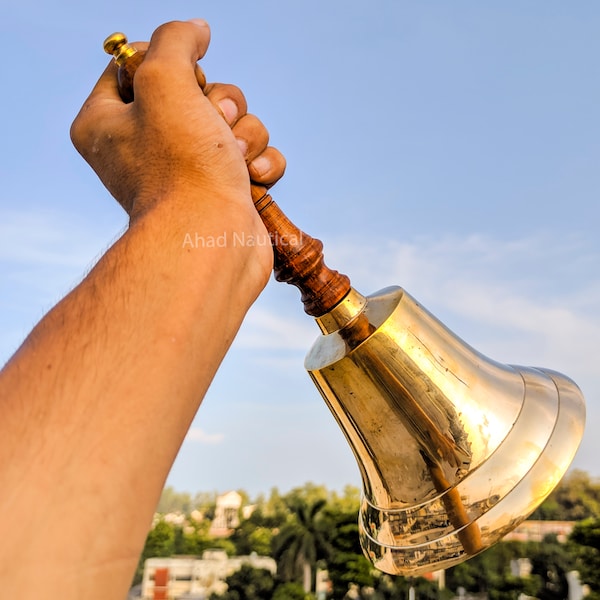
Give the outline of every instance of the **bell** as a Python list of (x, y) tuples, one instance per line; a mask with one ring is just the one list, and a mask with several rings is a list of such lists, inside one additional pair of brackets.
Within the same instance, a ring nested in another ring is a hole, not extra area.
[[(365, 298), (352, 287), (348, 277), (325, 266), (321, 242), (298, 229), (285, 215), (262, 186), (251, 185), (253, 201), (272, 239), (276, 279), (299, 287), (305, 312), (315, 318), (322, 332), (307, 357), (304, 365), (340, 425), (358, 462), (363, 484), (363, 498), (359, 515), (360, 540), (364, 551), (378, 569), (391, 574), (411, 576), (452, 566), (490, 547), (529, 515), (544, 500), (566, 472), (582, 439), (585, 417), (584, 399), (578, 387), (565, 376), (549, 370), (503, 365), (486, 358), (458, 338), (403, 290), (395, 286)], [(123, 101), (133, 101), (133, 77), (145, 53), (129, 46), (123, 33), (107, 37), (104, 47), (119, 64), (117, 82)], [(200, 69), (195, 72), (201, 88), (206, 81)]]
[(572, 461), (583, 434), (585, 412), (583, 396), (573, 380), (550, 370), (504, 365), (488, 359), (461, 340), (402, 289), (393, 286), (367, 298), (352, 289), (342, 302), (316, 320), (323, 333), (307, 355), (304, 365), (344, 433), (357, 460), (363, 483), (363, 496), (359, 516), (360, 541), (364, 551), (378, 569), (394, 575), (412, 576), (450, 567), (490, 547), (534, 511), (558, 483)]

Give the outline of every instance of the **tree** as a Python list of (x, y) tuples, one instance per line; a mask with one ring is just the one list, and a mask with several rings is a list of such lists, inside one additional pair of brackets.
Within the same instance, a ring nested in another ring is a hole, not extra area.
[(301, 584), (294, 582), (288, 582), (280, 584), (276, 587), (271, 600), (306, 600), (306, 594)]
[(345, 512), (329, 507), (326, 512), (331, 534), (329, 539), (333, 550), (329, 557), (327, 566), (333, 589), (333, 597), (342, 598), (351, 585), (355, 585), (359, 587), (371, 587), (375, 585), (377, 574), (372, 564), (365, 556), (360, 545), (358, 529), (358, 504), (353, 507), (348, 506)]
[(223, 595), (211, 594), (210, 600), (267, 600), (271, 599), (273, 590), (275, 583), (272, 574), (266, 569), (258, 569), (254, 568), (249, 565), (243, 565), (240, 569), (225, 579), (228, 589)]
[(292, 496), (288, 501), (292, 515), (287, 522), (273, 539), (273, 553), (278, 565), (278, 575), (284, 581), (302, 581), (303, 587), (306, 593), (312, 591), (314, 577), (313, 572), (317, 560), (328, 557), (331, 549), (327, 539), (322, 511), (327, 501), (322, 498), (310, 502), (298, 496)]
[(237, 555), (248, 555), (254, 553), (261, 555), (270, 555), (273, 535), (272, 529), (257, 525), (252, 519), (248, 519), (241, 522), (239, 526), (232, 534), (229, 539), (235, 546)]
[(455, 591), (460, 587), (471, 593), (487, 593), (491, 600), (512, 600), (520, 594), (535, 596), (540, 586), (539, 577), (516, 577), (511, 574), (511, 560), (522, 558), (530, 555), (525, 545), (518, 542), (501, 542), (466, 561), (446, 570), (446, 583), (449, 588)]
[(190, 494), (186, 492), (176, 492), (173, 487), (168, 486), (163, 489), (156, 511), (156, 512), (164, 514), (174, 512), (189, 513), (192, 509), (192, 500)]
[(278, 529), (286, 522), (289, 516), (289, 510), (284, 497), (281, 496), (277, 488), (273, 488), (268, 499), (265, 499), (264, 495), (260, 494), (254, 503), (254, 509), (248, 518), (247, 521), (258, 527), (263, 527), (271, 529)]
[(253, 553), (253, 552), (259, 555), (270, 555), (272, 545), (273, 533), (270, 529), (263, 527), (257, 527), (249, 534), (250, 550), (249, 554)]
[(573, 569), (573, 559), (563, 544), (559, 543), (555, 535), (547, 535), (542, 543), (530, 544), (528, 554), (532, 567), (532, 575), (539, 577), (541, 584), (535, 596), (540, 600), (562, 600), (568, 597), (569, 584), (567, 578), (567, 573)]
[(194, 496), (192, 503), (194, 509), (198, 510), (202, 515), (202, 516), (208, 520), (214, 519), (216, 505), (217, 493), (215, 492), (210, 493), (206, 492), (197, 492)]
[(578, 521), (597, 516), (600, 512), (600, 482), (591, 479), (587, 473), (579, 470), (573, 470), (565, 476), (549, 496), (531, 516), (530, 519), (549, 520), (565, 520)]
[(176, 535), (174, 527), (163, 519), (159, 519), (155, 524), (148, 534), (138, 565), (133, 582), (135, 584), (140, 582), (142, 578), (144, 565), (147, 558), (156, 557), (167, 557), (173, 555), (175, 550), (175, 543)]
[(166, 557), (171, 556), (174, 552), (175, 531), (173, 526), (163, 519), (159, 519), (149, 533), (147, 537), (143, 553), (146, 558), (153, 557)]
[(576, 524), (569, 538), (569, 542), (572, 546), (576, 568), (579, 572), (582, 583), (587, 584), (593, 591), (586, 597), (590, 600), (600, 600), (600, 518), (588, 519)]
[(234, 545), (229, 539), (223, 538), (216, 539), (209, 534), (210, 521), (204, 520), (199, 522), (191, 519), (182, 526), (178, 526), (174, 527), (175, 537), (174, 554), (191, 555), (201, 555), (206, 550), (212, 548), (222, 548), (230, 555), (236, 554)]

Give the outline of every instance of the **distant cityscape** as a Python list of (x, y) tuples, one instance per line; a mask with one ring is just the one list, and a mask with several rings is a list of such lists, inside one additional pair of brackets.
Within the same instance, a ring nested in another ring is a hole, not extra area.
[[(227, 591), (226, 579), (245, 565), (257, 569), (265, 569), (275, 578), (278, 564), (273, 557), (255, 554), (230, 557), (224, 549), (207, 549), (199, 556), (149, 557), (144, 562), (142, 582), (130, 591), (128, 600), (208, 600), (213, 594), (222, 595)], [(254, 509), (253, 505), (243, 505), (243, 496), (234, 490), (217, 497), (215, 511), (208, 530), (209, 535), (217, 539), (229, 537), (240, 524), (240, 515), (244, 520), (250, 517)], [(526, 520), (505, 536), (503, 541), (524, 542), (541, 542), (549, 535), (555, 536), (558, 542), (565, 543), (573, 529), (576, 521), (536, 520)], [(161, 520), (185, 528), (189, 520), (200, 522), (205, 518), (199, 510), (193, 510), (188, 516), (180, 511), (155, 515), (155, 521)], [(568, 577), (568, 600), (581, 600), (589, 590), (580, 583), (577, 572), (569, 572)], [(330, 589), (327, 571), (322, 569), (317, 572), (314, 592), (317, 600), (325, 600)], [(531, 572), (531, 561), (525, 557), (511, 561), (510, 569), (513, 577), (528, 577)], [(444, 570), (428, 574), (427, 579), (435, 582), (440, 590), (445, 588)], [(360, 597), (355, 589), (351, 585), (344, 600)], [(459, 589), (456, 600), (468, 600), (464, 590)]]

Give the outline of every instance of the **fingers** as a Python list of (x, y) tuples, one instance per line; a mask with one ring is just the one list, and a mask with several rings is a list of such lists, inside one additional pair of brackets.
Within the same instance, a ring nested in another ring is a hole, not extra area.
[(116, 76), (118, 68), (115, 61), (111, 60), (97, 82), (92, 91), (88, 100), (93, 99), (100, 102), (108, 100), (109, 101), (113, 100), (117, 101), (121, 100), (118, 89)]
[(193, 65), (204, 56), (210, 42), (210, 28), (204, 20), (198, 19), (193, 19), (188, 21), (175, 21), (164, 24), (157, 28), (152, 36), (146, 57), (152, 60), (167, 61), (171, 67), (179, 62), (181, 64)]
[[(255, 116), (247, 114), (247, 102), (241, 90), (234, 85), (220, 84), (204, 85), (203, 74), (196, 63), (206, 52), (210, 39), (210, 29), (204, 21), (168, 22), (155, 30), (150, 43), (138, 42), (132, 44), (138, 51), (145, 51), (144, 60), (138, 68), (134, 80), (136, 104), (150, 121), (154, 122), (164, 114), (156, 115), (156, 107), (169, 106), (176, 114), (179, 106), (186, 108), (192, 94), (197, 100), (205, 96), (231, 129), (246, 163), (252, 180), (263, 185), (273, 185), (285, 172), (285, 159), (279, 151), (268, 146), (269, 137), (267, 129)], [(115, 61), (111, 61), (83, 108), (73, 127), (72, 136), (77, 147), (84, 145), (82, 132), (96, 128), (84, 126), (86, 122), (93, 125), (95, 111), (88, 110), (92, 105), (101, 106), (106, 103), (117, 103), (124, 109), (115, 111), (122, 114), (127, 110), (121, 100), (118, 92)], [(204, 95), (199, 88), (203, 87)]]
[[(203, 88), (204, 94), (221, 115), (232, 130), (248, 167), (252, 180), (263, 185), (273, 185), (285, 172), (285, 160), (282, 154), (274, 148), (268, 147), (269, 136), (266, 128), (257, 118), (247, 113), (247, 104), (244, 94), (237, 86), (225, 84), (205, 84), (204, 75), (196, 63), (206, 52), (210, 39), (210, 30), (205, 21), (197, 20), (184, 22), (172, 22), (161, 26), (154, 33), (149, 44), (139, 43), (133, 45), (140, 50), (146, 50), (145, 59), (138, 69), (135, 80), (136, 89), (147, 85), (146, 92), (151, 85), (154, 93), (158, 84), (163, 87), (165, 95), (169, 93), (168, 87), (182, 95), (182, 78), (184, 78), (197, 94), (199, 85)], [(136, 93), (137, 98), (143, 97)]]
[(269, 139), (268, 131), (258, 118), (251, 114), (247, 114), (242, 117), (233, 125), (232, 130), (244, 157), (247, 163), (251, 162), (254, 159), (267, 147)]
[(286, 160), (282, 153), (274, 147), (268, 146), (255, 158), (248, 164), (248, 169), (250, 178), (253, 182), (261, 184), (267, 187), (271, 187), (283, 176), (286, 166)]
[(233, 127), (237, 121), (247, 113), (247, 103), (244, 95), (238, 87), (233, 85), (220, 83), (210, 83), (204, 88), (204, 93), (211, 103), (223, 117), (230, 127)]
[(70, 133), (73, 144), (80, 153), (85, 156), (85, 151), (91, 144), (91, 140), (97, 137), (98, 124), (103, 120), (118, 118), (119, 113), (124, 106), (118, 90), (116, 73), (118, 67), (112, 59), (86, 100), (72, 124)]
[(267, 186), (273, 185), (283, 174), (285, 170), (285, 160), (282, 154), (275, 148), (268, 146), (269, 137), (267, 129), (258, 118), (250, 114), (246, 114), (235, 123), (232, 129), (247, 164), (251, 180)]
[(232, 129), (233, 133), (248, 166), (250, 177), (254, 182), (267, 186), (271, 186), (283, 176), (286, 165), (285, 157), (276, 149), (268, 146), (269, 138), (268, 130), (256, 116), (247, 113), (247, 101), (239, 88), (233, 85), (217, 83), (211, 83), (204, 88), (206, 96)]
[(134, 84), (136, 89), (140, 88), (156, 92), (163, 91), (165, 95), (171, 96), (188, 92), (198, 92), (198, 83), (196, 71), (196, 63), (206, 53), (210, 40), (210, 28), (204, 20), (194, 19), (189, 21), (174, 21), (160, 26), (153, 34), (143, 62), (137, 70)]

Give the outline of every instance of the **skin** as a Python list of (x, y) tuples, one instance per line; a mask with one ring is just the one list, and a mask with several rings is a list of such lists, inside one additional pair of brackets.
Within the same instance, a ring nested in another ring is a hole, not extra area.
[(25, 600), (49, 596), (59, 589), (61, 600), (123, 599), (131, 582), (163, 485), (180, 446), (207, 389), (247, 311), (269, 279), (273, 256), (268, 245), (184, 247), (185, 236), (267, 236), (250, 198), (250, 178), (268, 187), (280, 178), (286, 165), (283, 156), (268, 144), (268, 132), (257, 118), (248, 114), (244, 96), (236, 86), (211, 84), (201, 93), (193, 69), (208, 47), (210, 32), (204, 21), (166, 23), (154, 32), (146, 56), (135, 77), (135, 102), (125, 105), (117, 94), (115, 65), (110, 63), (73, 123), (71, 135), (75, 146), (130, 217), (130, 226), (75, 289), (42, 319), (0, 373), (0, 579), (5, 597)]

